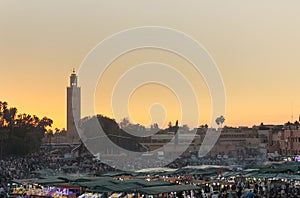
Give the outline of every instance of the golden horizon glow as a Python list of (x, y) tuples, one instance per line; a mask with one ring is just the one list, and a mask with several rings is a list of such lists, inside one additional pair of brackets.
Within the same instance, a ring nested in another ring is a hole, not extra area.
[[(300, 94), (298, 90), (300, 69), (299, 53), (300, 49), (300, 28), (299, 1), (284, 2), (275, 0), (243, 2), (232, 0), (222, 2), (214, 0), (206, 1), (175, 2), (171, 0), (142, 2), (137, 0), (130, 0), (125, 2), (92, 0), (88, 3), (80, 0), (52, 1), (41, 2), (36, 0), (31, 0), (24, 2), (9, 0), (1, 0), (0, 5), (0, 24), (2, 28), (0, 34), (0, 65), (2, 82), (0, 100), (9, 102), (9, 106), (16, 107), (20, 113), (27, 113), (41, 117), (46, 116), (54, 120), (54, 127), (66, 128), (66, 89), (73, 66), (78, 70), (82, 61), (89, 51), (105, 38), (115, 33), (129, 28), (143, 26), (163, 26), (177, 29), (193, 37), (207, 49), (217, 64), (223, 77), (227, 98), (225, 120), (225, 125), (232, 126), (247, 126), (258, 125), (262, 122), (266, 124), (282, 124), (293, 119), (297, 121), (300, 113)], [(191, 70), (189, 65), (185, 60), (170, 53), (148, 49), (129, 53), (114, 61), (104, 77), (100, 79), (95, 98), (96, 112), (112, 117), (109, 101), (111, 89), (118, 76), (128, 68), (141, 63), (151, 61), (158, 61), (171, 65), (188, 76), (192, 84), (197, 84), (196, 92), (199, 99), (200, 119), (200, 124), (210, 124), (211, 104), (209, 93), (204, 80)], [(149, 124), (149, 114), (148, 109), (156, 100), (145, 100), (144, 104), (137, 102), (142, 100), (148, 90), (160, 89), (153, 84), (142, 88), (133, 94), (130, 106), (134, 121)], [(165, 103), (166, 97), (173, 98), (169, 105), (178, 108), (177, 104), (171, 93), (166, 90), (161, 90), (167, 95), (155, 98)], [(156, 114), (162, 113), (162, 109), (156, 106), (151, 113)], [(176, 110), (176, 116), (167, 117), (167, 121), (175, 122), (178, 115)]]

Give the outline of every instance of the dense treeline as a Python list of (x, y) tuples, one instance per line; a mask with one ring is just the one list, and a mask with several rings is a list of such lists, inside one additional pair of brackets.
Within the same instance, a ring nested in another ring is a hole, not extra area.
[(41, 144), (41, 141), (44, 136), (47, 127), (52, 127), (53, 122), (50, 118), (44, 117), (41, 119), (34, 115), (33, 116), (25, 113), (21, 114), (17, 114), (17, 108), (13, 107), (8, 107), (7, 102), (0, 102), (0, 159), (11, 156), (19, 156), (27, 154), (34, 151), (38, 150)]
[[(95, 150), (106, 150), (108, 145), (105, 139), (100, 137), (104, 136), (107, 137), (116, 145), (126, 150), (137, 152), (143, 152), (151, 150), (142, 144), (146, 142), (150, 143), (151, 138), (151, 134), (167, 134), (171, 132), (175, 135), (179, 128), (177, 120), (174, 127), (170, 121), (168, 128), (164, 129), (159, 129), (158, 124), (152, 125), (148, 131), (144, 126), (137, 124), (131, 124), (128, 119), (124, 118), (119, 125), (115, 120), (105, 116), (101, 115), (96, 116), (83, 118), (81, 121), (81, 128), (85, 137), (88, 141), (89, 145), (95, 144)], [(99, 132), (99, 129), (95, 123), (99, 123), (103, 130), (104, 135)], [(189, 131), (189, 130), (186, 124), (180, 128), (184, 131)]]
[(146, 148), (141, 145), (142, 139), (126, 132), (126, 131), (122, 130), (114, 119), (109, 118), (105, 116), (99, 115), (95, 116), (82, 119), (81, 127), (82, 127), (84, 135), (87, 139), (95, 140), (95, 144), (97, 144), (99, 150), (103, 144), (103, 149), (106, 149), (107, 144), (105, 144), (101, 138), (96, 138), (98, 133), (98, 129), (94, 123), (95, 123), (96, 120), (101, 126), (105, 135), (106, 136), (113, 142), (124, 149), (137, 152), (144, 151), (146, 151)]

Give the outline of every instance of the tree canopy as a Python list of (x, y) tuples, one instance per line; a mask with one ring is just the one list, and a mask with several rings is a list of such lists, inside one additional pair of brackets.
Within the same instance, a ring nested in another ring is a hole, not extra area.
[(217, 116), (216, 121), (217, 125), (221, 126), (222, 128), (222, 125), (225, 121), (225, 119), (223, 115), (222, 115), (218, 117)]
[[(93, 120), (97, 120), (100, 124), (105, 134), (112, 142), (121, 147), (127, 150), (138, 152), (141, 151), (146, 151), (144, 147), (140, 144), (142, 138), (140, 137), (135, 136), (127, 132), (120, 128), (118, 124), (115, 120), (105, 116), (99, 115), (88, 118), (86, 118), (82, 119), (81, 127), (82, 127), (84, 135), (87, 139), (94, 139), (96, 135), (98, 132), (98, 128), (94, 126)], [(98, 145), (102, 145), (106, 147), (107, 144), (103, 143), (100, 142), (102, 141), (106, 141), (99, 138), (97, 143)], [(126, 124), (126, 122), (124, 119), (124, 124)], [(104, 150), (107, 148), (102, 148)]]
[(18, 112), (17, 108), (13, 107), (8, 107), (8, 102), (0, 102), (0, 158), (18, 155), (24, 155), (31, 152), (35, 151), (40, 148), (41, 141), (44, 136), (45, 132), (47, 131), (47, 127), (51, 127), (53, 123), (51, 119), (46, 117), (40, 118), (35, 115), (32, 115), (24, 113), (17, 114)]

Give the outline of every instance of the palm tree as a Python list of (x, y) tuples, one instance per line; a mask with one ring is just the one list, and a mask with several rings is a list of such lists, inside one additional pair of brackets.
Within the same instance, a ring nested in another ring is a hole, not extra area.
[(225, 121), (225, 119), (223, 115), (222, 115), (218, 117), (217, 117), (215, 121), (216, 121), (217, 125), (222, 128), (222, 125)]
[(14, 131), (15, 119), (17, 111), (17, 108), (13, 107), (14, 108), (5, 109), (3, 113), (3, 116), (6, 123), (10, 130), (10, 136), (13, 136)]
[(299, 121), (296, 120), (294, 123), (294, 125), (298, 131), (298, 129), (300, 124)]
[(4, 111), (6, 111), (7, 107), (7, 102), (1, 102), (0, 100), (0, 126), (3, 127), (5, 122), (4, 117)]

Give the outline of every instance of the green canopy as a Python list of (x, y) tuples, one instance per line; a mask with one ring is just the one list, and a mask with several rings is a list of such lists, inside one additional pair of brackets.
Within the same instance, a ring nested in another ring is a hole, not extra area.
[(109, 192), (111, 192), (111, 190), (107, 188), (103, 187), (98, 187), (96, 188), (95, 188), (87, 190), (87, 192), (104, 193)]
[(247, 178), (254, 177), (259, 173), (257, 172), (249, 172), (245, 174), (244, 173), (243, 177), (249, 177)]
[(61, 169), (78, 169), (80, 167), (76, 166), (62, 166)]
[(253, 177), (260, 178), (274, 178), (278, 175), (276, 174), (272, 173), (274, 174), (257, 174)]
[(140, 179), (135, 179), (123, 181), (118, 180), (114, 180), (112, 177), (110, 180), (106, 178), (104, 179), (98, 178), (91, 181), (75, 181), (74, 183), (80, 186), (92, 188), (93, 189), (97, 192), (136, 192), (138, 189), (156, 186), (154, 187), (163, 186), (170, 186), (175, 184), (168, 182), (160, 180), (154, 181), (148, 181)]
[(201, 188), (196, 186), (190, 185), (172, 185), (170, 186), (159, 186), (149, 187), (143, 188), (138, 190), (138, 192), (143, 194), (154, 195), (163, 193), (174, 192), (179, 192), (183, 191), (190, 190), (200, 189)]
[(80, 166), (80, 167), (85, 168), (90, 168), (94, 166), (90, 164), (83, 164), (81, 165)]
[(79, 182), (74, 182), (74, 184), (76, 184), (80, 186), (87, 187), (94, 187), (107, 186), (113, 184), (113, 182), (111, 181), (99, 180), (95, 180), (95, 181)]
[(139, 174), (137, 173), (126, 171), (115, 171), (113, 172), (108, 172), (101, 175), (104, 176), (108, 176), (112, 177), (119, 176), (126, 176), (124, 175), (135, 176)]
[(142, 187), (146, 187), (159, 186), (164, 186), (173, 185), (175, 184), (165, 181), (162, 180), (150, 181), (139, 179), (134, 179), (125, 181), (122, 182), (128, 185), (129, 184), (136, 184)]
[(222, 176), (225, 177), (233, 177), (241, 174), (241, 172), (237, 171), (239, 172), (228, 172), (222, 173)]
[(36, 178), (28, 179), (17, 180), (13, 180), (11, 181), (19, 184), (21, 184), (25, 182), (34, 183), (42, 185), (54, 185), (58, 184), (65, 183), (65, 181), (57, 178), (52, 177), (47, 179)]
[(65, 181), (66, 182), (71, 182), (75, 183), (80, 182), (88, 182), (101, 180), (110, 181), (116, 180), (114, 178), (110, 177), (91, 177), (87, 176), (83, 177), (78, 177), (73, 175), (73, 176), (68, 175), (68, 176), (61, 175), (59, 176), (54, 177)]
[(298, 171), (298, 167), (296, 166), (279, 166), (281, 167), (271, 168), (261, 169), (260, 172), (265, 173), (281, 173), (292, 172), (296, 172)]

